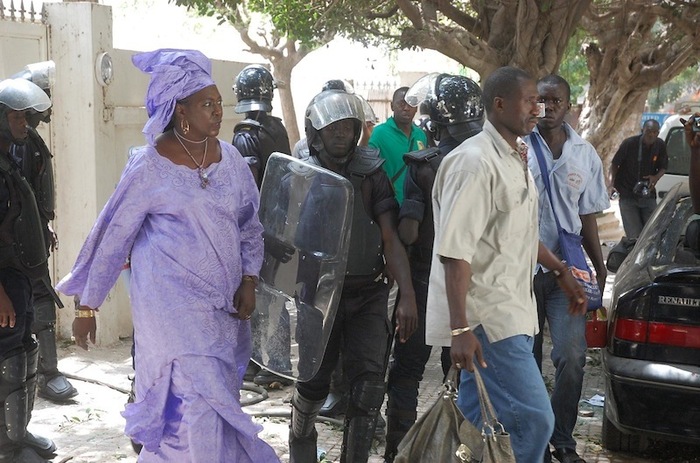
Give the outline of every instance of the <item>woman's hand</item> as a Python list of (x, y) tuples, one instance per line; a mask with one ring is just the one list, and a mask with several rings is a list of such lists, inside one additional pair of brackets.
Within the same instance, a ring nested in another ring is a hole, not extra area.
[[(72, 326), (73, 336), (77, 345), (85, 350), (88, 350), (88, 336), (93, 345), (96, 343), (96, 318), (94, 317), (76, 317), (73, 322)], [(77, 310), (84, 310), (91, 311), (93, 310), (89, 307), (81, 305)]]
[(249, 320), (251, 317), (255, 309), (255, 293), (256, 281), (251, 278), (244, 278), (234, 296), (233, 303), (238, 313), (231, 314), (236, 318), (243, 320)]

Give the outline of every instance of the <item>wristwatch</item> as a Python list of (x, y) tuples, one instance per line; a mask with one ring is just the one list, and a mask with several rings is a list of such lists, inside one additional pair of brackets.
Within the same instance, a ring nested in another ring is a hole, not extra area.
[(557, 269), (553, 269), (551, 270), (555, 277), (556, 278), (558, 278), (563, 275), (563, 273), (567, 271), (568, 270), (568, 266), (566, 262), (564, 260), (561, 262), (563, 266), (563, 270)]

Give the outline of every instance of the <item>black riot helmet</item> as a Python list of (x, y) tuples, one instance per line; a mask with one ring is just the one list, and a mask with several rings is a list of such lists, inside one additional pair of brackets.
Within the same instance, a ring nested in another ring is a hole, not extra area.
[(444, 74), (430, 74), (418, 80), (407, 92), (405, 99), (411, 106), (417, 106), (426, 101), (429, 106), (429, 114), (431, 123), (446, 127), (453, 138), (462, 141), (479, 132), (483, 126), (484, 116), (484, 107), (482, 101), (480, 87), (472, 80), (464, 76)]
[[(51, 88), (55, 81), (55, 62), (51, 60), (28, 64), (19, 72), (10, 77), (13, 78), (20, 78), (28, 80), (40, 87), (50, 98), (51, 96)], [(29, 125), (33, 128), (37, 127), (40, 121), (50, 123), (51, 113), (51, 108), (43, 112), (35, 112), (28, 121)]]
[(277, 86), (272, 75), (268, 69), (261, 65), (257, 64), (253, 64), (245, 67), (237, 76), (233, 88), (238, 102), (235, 108), (236, 113), (245, 113), (251, 111), (259, 111), (270, 112), (272, 108), (273, 91)]
[(41, 62), (33, 63), (26, 65), (23, 70), (10, 77), (13, 78), (22, 78), (30, 81), (35, 84), (48, 93), (55, 79), (55, 62), (51, 60)]
[(355, 93), (353, 86), (349, 82), (339, 79), (332, 79), (323, 84), (322, 91), (331, 90), (338, 90), (353, 94)]
[(354, 123), (354, 143), (355, 147), (361, 135), (364, 116), (362, 102), (354, 95), (341, 90), (327, 90), (321, 92), (312, 99), (305, 112), (305, 131), (310, 155), (317, 156), (325, 150), (319, 132), (320, 130), (335, 122), (346, 119), (352, 119)]
[(43, 90), (35, 84), (23, 78), (12, 78), (0, 81), (0, 137), (11, 141), (16, 144), (23, 144), (25, 140), (21, 139), (15, 139), (10, 129), (7, 116), (10, 111), (26, 111), (30, 113), (38, 113), (48, 110), (51, 106), (51, 102), (49, 98)]

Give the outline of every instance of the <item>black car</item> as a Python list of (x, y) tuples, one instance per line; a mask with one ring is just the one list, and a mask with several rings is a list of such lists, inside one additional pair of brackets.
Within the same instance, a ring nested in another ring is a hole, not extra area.
[(608, 342), (602, 354), (606, 388), (602, 443), (605, 448), (612, 450), (634, 451), (643, 450), (648, 438), (700, 443), (700, 216), (693, 213), (686, 181), (670, 189), (645, 227), (634, 248), (617, 272), (609, 311)]

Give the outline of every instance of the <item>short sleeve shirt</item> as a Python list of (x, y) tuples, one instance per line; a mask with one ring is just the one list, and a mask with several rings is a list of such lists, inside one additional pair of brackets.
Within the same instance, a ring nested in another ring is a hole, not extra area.
[(427, 144), (427, 139), (425, 133), (416, 126), (412, 125), (410, 137), (406, 137), (404, 133), (396, 124), (392, 116), (386, 122), (375, 127), (368, 142), (369, 146), (379, 149), (381, 157), (386, 161), (383, 166), (389, 178), (392, 182), (397, 201), (402, 204), (404, 195), (403, 188), (406, 172), (405, 164), (403, 160), (403, 155), (409, 152), (426, 148)]
[(602, 162), (592, 145), (580, 137), (569, 125), (565, 124), (567, 139), (563, 147), (561, 156), (556, 161), (547, 144), (536, 129), (525, 139), (529, 147), (528, 165), (535, 181), (539, 196), (539, 237), (546, 247), (559, 255), (559, 241), (557, 227), (549, 197), (545, 188), (542, 174), (533, 145), (532, 138), (536, 136), (547, 168), (556, 215), (563, 229), (574, 234), (580, 234), (582, 226), (580, 216), (599, 212), (610, 207), (609, 199), (603, 173)]
[(532, 276), (537, 257), (538, 243), (537, 216), (537, 193), (533, 178), (516, 150), (505, 141), (488, 120), (482, 132), (467, 140), (452, 151), (443, 161), (438, 171), (433, 189), (433, 203), (435, 230), (435, 244), (429, 284), (426, 321), (426, 344), (449, 346), (451, 341), (449, 309), (447, 304), (444, 269), (439, 256), (467, 261), (471, 265), (472, 277), (466, 299), (466, 313), (470, 328), (482, 325), (491, 343), (516, 335), (534, 336), (538, 331), (538, 320), (532, 285)]

